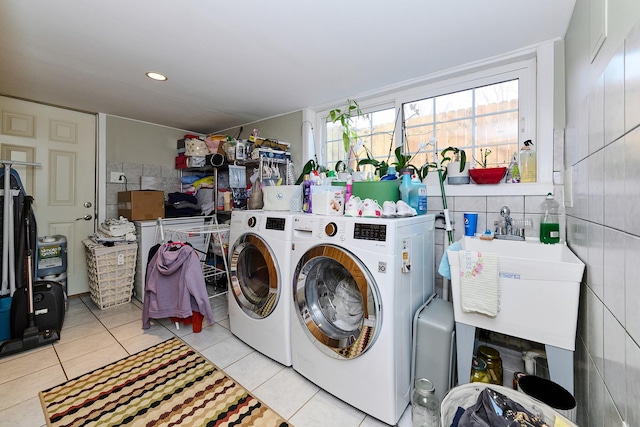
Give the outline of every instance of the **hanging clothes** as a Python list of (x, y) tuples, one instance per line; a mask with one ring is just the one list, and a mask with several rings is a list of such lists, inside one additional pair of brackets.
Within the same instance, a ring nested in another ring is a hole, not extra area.
[(194, 311), (201, 313), (207, 320), (209, 324), (213, 324), (213, 316), (207, 292), (206, 285), (199, 258), (194, 248), (188, 244), (170, 242), (161, 245), (148, 263), (147, 269), (142, 320), (144, 329), (148, 329), (150, 325), (149, 319), (174, 317), (185, 318), (191, 316)]

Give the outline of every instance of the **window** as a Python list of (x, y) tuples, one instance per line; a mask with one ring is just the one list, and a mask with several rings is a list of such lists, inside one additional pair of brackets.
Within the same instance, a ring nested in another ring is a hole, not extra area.
[[(536, 78), (536, 59), (532, 57), (489, 67), (485, 64), (482, 70), (457, 71), (453, 77), (442, 76), (372, 99), (359, 100), (360, 107), (364, 114), (357, 119), (359, 146), (356, 152), (345, 153), (342, 143), (341, 126), (328, 120), (328, 110), (318, 114), (325, 119), (325, 150), (322, 154), (328, 168), (333, 168), (338, 161), (345, 161), (351, 169), (356, 170), (355, 158), (365, 158), (368, 151), (375, 159), (387, 161), (390, 165), (396, 160), (393, 151), (398, 145), (403, 145), (405, 154), (412, 154), (411, 164), (418, 167), (433, 160), (433, 155), (449, 146), (465, 149), (469, 162), (481, 161), (482, 155), (487, 149), (491, 152), (487, 159), (487, 167), (508, 165), (511, 159), (525, 140), (531, 139), (536, 143), (537, 125), (536, 116), (538, 97)], [(553, 141), (544, 141), (548, 146), (543, 152), (552, 153)], [(544, 182), (552, 182), (551, 172), (542, 178)], [(553, 99), (543, 99), (542, 105), (553, 104)], [(368, 165), (364, 170), (373, 171)], [(552, 162), (552, 154), (547, 158)]]
[[(389, 152), (390, 147), (394, 147), (394, 133), (396, 113), (395, 108), (385, 108), (364, 113), (355, 120), (355, 128), (358, 134), (358, 141), (356, 146), (351, 148), (348, 153), (345, 153), (342, 136), (342, 126), (338, 123), (333, 123), (327, 118), (326, 129), (327, 140), (326, 144), (327, 156), (327, 169), (334, 169), (338, 161), (343, 161), (350, 170), (358, 170), (358, 160), (370, 157), (380, 160), (386, 160)], [(372, 171), (371, 166), (363, 166), (362, 169), (366, 171)]]
[(518, 79), (436, 96), (403, 104), (403, 124), (406, 147), (410, 153), (415, 153), (413, 162), (418, 166), (433, 160), (431, 152), (436, 148), (428, 143), (438, 141), (438, 151), (450, 146), (465, 150), (471, 163), (479, 166), (486, 156), (486, 167), (508, 166), (513, 155), (518, 152), (518, 116), (519, 110)]

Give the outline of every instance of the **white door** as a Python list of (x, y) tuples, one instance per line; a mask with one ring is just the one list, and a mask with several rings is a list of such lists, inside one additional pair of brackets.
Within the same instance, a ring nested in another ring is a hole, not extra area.
[(0, 96), (0, 108), (2, 112), (2, 127), (0, 135), (0, 158), (9, 160), (40, 163), (41, 167), (16, 166), (27, 193), (34, 197), (34, 210), (39, 236), (52, 235), (64, 235), (67, 240), (67, 284), (69, 296), (89, 292), (83, 241), (94, 232), (96, 188), (95, 181), (96, 115), (88, 114)]

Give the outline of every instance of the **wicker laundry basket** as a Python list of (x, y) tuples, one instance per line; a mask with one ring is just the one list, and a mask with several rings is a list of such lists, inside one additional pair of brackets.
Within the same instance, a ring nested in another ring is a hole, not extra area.
[(136, 243), (117, 244), (111, 247), (104, 246), (88, 239), (83, 241), (85, 251), (91, 298), (94, 303), (101, 309), (112, 307), (131, 302), (132, 293), (136, 267), (137, 247)]

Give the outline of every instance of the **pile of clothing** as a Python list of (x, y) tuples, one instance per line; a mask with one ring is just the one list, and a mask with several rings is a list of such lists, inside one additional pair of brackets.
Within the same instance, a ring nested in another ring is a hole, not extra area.
[(114, 218), (105, 220), (102, 224), (99, 225), (98, 230), (91, 238), (98, 243), (106, 242), (127, 241), (136, 241), (136, 234), (135, 225), (126, 218), (121, 216), (117, 219)]
[(177, 192), (168, 194), (168, 199), (165, 205), (165, 218), (172, 218), (189, 216), (200, 215), (200, 208), (196, 196), (189, 194)]

